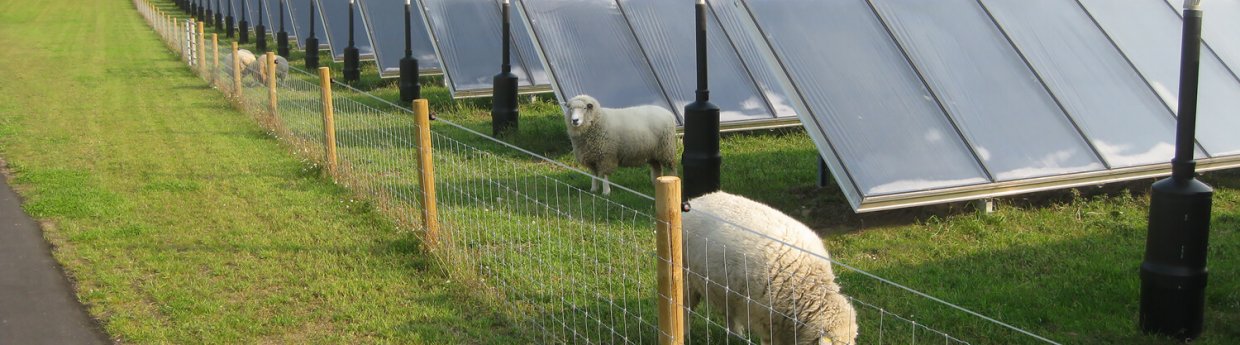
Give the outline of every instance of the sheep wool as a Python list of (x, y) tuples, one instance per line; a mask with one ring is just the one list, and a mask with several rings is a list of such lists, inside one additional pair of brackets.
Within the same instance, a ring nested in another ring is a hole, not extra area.
[[(245, 49), (238, 49), (237, 54), (240, 60), (240, 66), (244, 76), (249, 68), (256, 60), (255, 54)], [(233, 57), (231, 53), (229, 53), (222, 56), (220, 60), (220, 67), (229, 78), (233, 78)]]
[(822, 259), (829, 257), (821, 239), (806, 226), (777, 210), (746, 198), (722, 192), (716, 192), (690, 200), (693, 210), (683, 215), (683, 242), (687, 304), (691, 309), (704, 299), (717, 310), (723, 310), (729, 330), (744, 335), (746, 325), (757, 336), (774, 344), (854, 344), (857, 333), (856, 312), (837, 284), (829, 261)]
[[(677, 174), (675, 169), (677, 145), (675, 117), (669, 110), (655, 106), (644, 106), (614, 109), (603, 108), (596, 99), (587, 95), (578, 95), (568, 102), (569, 109), (565, 118), (567, 129), (577, 161), (585, 166), (594, 174), (602, 178), (602, 192), (605, 196), (611, 192), (607, 177), (619, 167), (631, 167), (649, 164), (652, 169), (652, 180), (664, 174), (664, 168), (670, 169), (670, 175)], [(590, 192), (598, 191), (599, 180), (593, 179)]]
[[(266, 83), (265, 82), (262, 71), (266, 71), (267, 65), (266, 56), (260, 56), (251, 64), (245, 68), (244, 74), (251, 77), (255, 80)], [(276, 70), (277, 80), (283, 80), (288, 76), (289, 66), (287, 59), (278, 55), (276, 57)]]

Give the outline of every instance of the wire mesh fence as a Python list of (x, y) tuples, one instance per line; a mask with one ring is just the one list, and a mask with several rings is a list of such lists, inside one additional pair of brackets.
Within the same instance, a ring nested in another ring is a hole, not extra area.
[[(617, 185), (606, 197), (586, 190), (594, 177), (580, 170), (505, 143), (444, 119), (419, 128), (414, 116), (426, 116), (309, 71), (293, 68), (283, 77), (248, 64), (234, 64), (233, 48), (199, 42), (193, 21), (165, 14), (155, 2), (135, 0), (135, 5), (164, 41), (190, 65), (200, 46), (208, 63), (194, 62), (193, 68), (290, 150), (396, 222), (398, 228), (424, 241), (423, 245), (457, 280), (470, 287), (476, 297), (529, 328), (528, 337), (536, 343), (658, 344), (662, 337), (692, 344), (889, 344), (1054, 343), (1041, 337), (830, 259), (818, 236), (786, 216), (754, 216), (761, 207), (728, 208), (691, 200), (692, 210), (683, 214), (683, 296), (659, 291), (659, 265), (680, 265), (659, 253), (657, 228), (671, 224), (655, 216), (656, 198)], [(675, 314), (683, 317), (684, 333), (660, 326)], [(659, 301), (672, 301), (677, 312), (659, 314)], [(438, 226), (427, 222), (428, 213), (434, 213)], [(918, 321), (919, 315), (949, 315)], [(418, 137), (423, 128), (430, 137)], [(419, 150), (429, 148), (429, 158)]]

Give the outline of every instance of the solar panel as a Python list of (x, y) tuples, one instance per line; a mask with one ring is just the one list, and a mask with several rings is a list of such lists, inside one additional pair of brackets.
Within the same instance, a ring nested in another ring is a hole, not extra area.
[[(1081, 2), (1122, 50), (1170, 108), (1178, 110), (1179, 65), (1182, 21), (1175, 10), (1161, 0), (1081, 0)], [(1240, 82), (1210, 49), (1202, 49), (1200, 61), (1200, 82), (1197, 128), (1197, 139), (1206, 152), (1212, 156), (1240, 154), (1240, 135), (1236, 135), (1240, 120)], [(1211, 12), (1205, 12), (1205, 18), (1209, 18)]]
[[(519, 2), (520, 8), (540, 50), (540, 57), (550, 68), (556, 93), (562, 100), (581, 94), (591, 94), (607, 107), (623, 107), (653, 105), (669, 109), (677, 116), (677, 121), (683, 123), (683, 107), (695, 99), (696, 75), (693, 26), (694, 8), (691, 2), (648, 0), (540, 0)], [(712, 102), (721, 107), (721, 121), (725, 129), (748, 128), (796, 123), (782, 87), (772, 80), (773, 71), (755, 69), (752, 63), (761, 68), (768, 68), (749, 46), (735, 45), (729, 39), (729, 33), (712, 12), (708, 21), (708, 52), (711, 64)]]
[(289, 36), (289, 43), (290, 47), (299, 47), (301, 43), (296, 43), (298, 40), (292, 24), (294, 21), (291, 16), (291, 12), (286, 6), (282, 11), (280, 7), (281, 0), (262, 0), (266, 17), (264, 25), (267, 27), (267, 31), (271, 38), (269, 45), (274, 52), (276, 45), (276, 35), (280, 32), (281, 24), (281, 13), (283, 17), (284, 30)]
[[(442, 63), (449, 88), (454, 98), (488, 96), (492, 95), (493, 77), (501, 71), (502, 35), (501, 23), (502, 13), (500, 0), (418, 0), (423, 17), (428, 19), (426, 27), (431, 35), (436, 53)], [(527, 30), (521, 28), (519, 14), (513, 11), (511, 21), (516, 24), (512, 28), (512, 41), (510, 61), (513, 73), (518, 77), (518, 92), (523, 93), (537, 93), (550, 91), (549, 79), (542, 64), (538, 59)]]
[[(989, 197), (1168, 174), (1173, 151), (1175, 86), (1178, 81), (1179, 19), (1160, 0), (941, 0), (930, 3), (918, 0), (782, 0), (709, 0), (734, 42), (752, 41), (755, 50), (776, 73), (778, 83), (793, 91), (790, 101), (854, 210), (867, 211)], [(1214, 55), (1203, 55), (1199, 161), (1200, 170), (1240, 167), (1240, 157), (1227, 151), (1240, 137), (1221, 135), (1240, 127), (1237, 104), (1240, 84)]]
[[(1019, 48), (1069, 114), (1076, 114), (1072, 117), (1111, 167), (1127, 167), (1165, 163), (1174, 153), (1175, 116), (1169, 107), (1159, 100), (1150, 87), (1128, 63), (1125, 57), (1075, 1), (984, 0), (982, 2), (1002, 25), (1015, 46)], [(1197, 156), (1206, 157), (1198, 148)]]
[(320, 40), (320, 49), (330, 49), (328, 42), (324, 24), (321, 17), (317, 12), (317, 4), (316, 0), (288, 0), (285, 4), (288, 9), (288, 14), (292, 17), (291, 27), (290, 36), (294, 35), (299, 38), (297, 41), (297, 47), (304, 50), (305, 39), (309, 37), (310, 22), (311, 16), (310, 9), (313, 5), (316, 9), (316, 13), (313, 14), (315, 20), (314, 25), (315, 37)]
[[(400, 61), (405, 55), (404, 2), (393, 0), (359, 0), (361, 17), (370, 29), (367, 33), (374, 44), (375, 58), (379, 67), (380, 77), (389, 78), (399, 77), (400, 67)], [(418, 66), (421, 74), (440, 74), (440, 65), (435, 54), (420, 11), (415, 9), (410, 11), (410, 17), (411, 45), (414, 58), (418, 60)]]
[[(326, 39), (331, 47), (334, 62), (344, 62), (344, 51), (349, 45), (349, 14), (350, 0), (318, 0), (318, 9), (327, 33)], [(375, 60), (375, 54), (368, 33), (369, 29), (361, 18), (356, 8), (354, 8), (354, 47), (358, 49), (361, 60)]]
[[(1210, 0), (1202, 3), (1203, 14), (1203, 40), (1223, 61), (1236, 74), (1240, 74), (1240, 0)], [(1181, 13), (1183, 1), (1167, 0), (1172, 7), (1177, 13)]]

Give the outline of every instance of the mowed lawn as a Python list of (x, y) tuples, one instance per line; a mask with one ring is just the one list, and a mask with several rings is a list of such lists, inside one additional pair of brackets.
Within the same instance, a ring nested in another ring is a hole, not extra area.
[(419, 243), (344, 190), (319, 177), (319, 172), (296, 157), (187, 70), (141, 19), (130, 1), (2, 0), (0, 8), (0, 102), (0, 150), (26, 199), (26, 211), (45, 222), (55, 255), (77, 283), (78, 295), (113, 338), (128, 343), (526, 343), (506, 320), (487, 311), (421, 253)]

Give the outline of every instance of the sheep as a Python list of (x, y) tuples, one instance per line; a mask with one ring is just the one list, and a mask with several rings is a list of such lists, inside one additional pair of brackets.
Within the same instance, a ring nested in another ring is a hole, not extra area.
[[(652, 167), (652, 179), (662, 176), (665, 168), (669, 168), (672, 176), (676, 174), (675, 159), (677, 148), (674, 115), (666, 109), (655, 106), (642, 106), (618, 109), (603, 108), (597, 100), (587, 95), (579, 95), (569, 101), (565, 119), (568, 133), (577, 161), (585, 166), (595, 175), (602, 178), (602, 195), (610, 195), (609, 175), (621, 166), (630, 167), (648, 164)], [(599, 187), (599, 179), (592, 179), (591, 192), (596, 192)]]
[[(255, 80), (265, 83), (266, 81), (265, 77), (267, 69), (267, 57), (263, 55), (258, 57), (257, 61), (245, 67), (244, 74), (251, 77)], [(276, 72), (277, 80), (282, 80), (287, 77), (289, 69), (288, 61), (282, 56), (276, 55)]]
[[(257, 60), (256, 56), (251, 52), (245, 49), (238, 49), (237, 54), (240, 60), (240, 67), (243, 72), (243, 76), (245, 75), (245, 71)], [(233, 78), (233, 55), (229, 53), (222, 56), (220, 60), (220, 67), (229, 78)]]
[(692, 210), (682, 218), (686, 305), (693, 309), (704, 297), (715, 309), (724, 311), (727, 326), (733, 332), (743, 335), (747, 324), (760, 339), (769, 339), (771, 344), (853, 344), (857, 335), (856, 312), (837, 284), (822, 241), (812, 230), (788, 216), (766, 205), (738, 196), (722, 192), (716, 192), (689, 200)]

